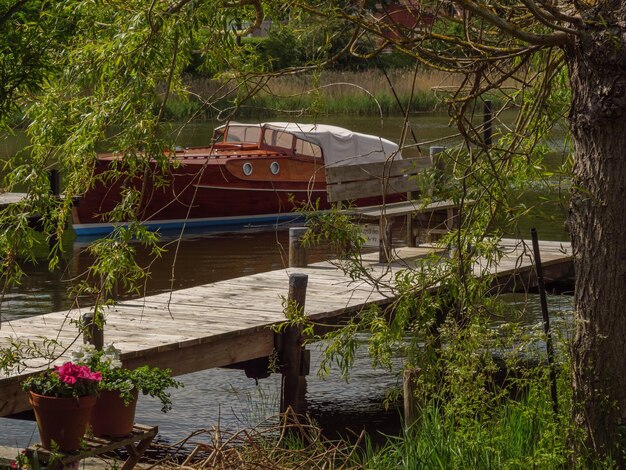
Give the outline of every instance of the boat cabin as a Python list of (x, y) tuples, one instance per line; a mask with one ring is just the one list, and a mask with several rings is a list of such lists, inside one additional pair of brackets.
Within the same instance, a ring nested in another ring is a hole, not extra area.
[(380, 162), (390, 159), (401, 159), (398, 146), (392, 142), (379, 137), (353, 132), (339, 127), (319, 124), (305, 124), (274, 122), (270, 123), (253, 123), (249, 124), (233, 122), (216, 128), (213, 135), (213, 140), (219, 149), (260, 149), (292, 156), (316, 159), (322, 159), (326, 166), (334, 166)]

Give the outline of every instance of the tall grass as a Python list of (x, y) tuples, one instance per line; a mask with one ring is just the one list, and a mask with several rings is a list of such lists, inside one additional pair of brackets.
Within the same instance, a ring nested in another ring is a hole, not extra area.
[(496, 409), (492, 415), (476, 416), (471, 421), (459, 422), (456, 417), (433, 403), (422, 409), (422, 419), (400, 437), (389, 437), (383, 448), (378, 448), (368, 440), (362, 456), (363, 467), (377, 470), (392, 469), (483, 469), (530, 468), (553, 469), (566, 467), (570, 455), (567, 449), (567, 440), (571, 435), (566, 416), (554, 417), (548, 394), (534, 388), (522, 401), (507, 401)]
[(460, 78), (439, 72), (425, 71), (418, 74), (415, 89), (412, 94), (413, 71), (404, 69), (391, 70), (386, 74), (377, 68), (363, 71), (329, 71), (316, 75), (278, 76), (267, 81), (254, 96), (248, 98), (232, 86), (224, 86), (216, 81), (207, 79), (189, 79), (187, 84), (189, 93), (186, 97), (179, 96), (171, 98), (166, 107), (166, 115), (171, 119), (222, 117), (235, 110), (234, 102), (240, 102), (236, 112), (237, 117), (259, 117), (286, 114), (340, 114), (381, 115), (400, 114), (402, 109), (411, 112), (431, 111), (440, 106), (448, 91), (458, 84)]

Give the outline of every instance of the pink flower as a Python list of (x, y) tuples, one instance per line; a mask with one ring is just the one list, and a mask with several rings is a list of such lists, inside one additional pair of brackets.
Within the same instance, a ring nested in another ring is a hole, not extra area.
[(92, 373), (88, 366), (74, 364), (70, 362), (66, 362), (61, 366), (55, 366), (54, 368), (62, 382), (72, 385), (76, 383), (78, 379), (100, 382), (102, 379), (100, 372)]
[(66, 375), (60, 377), (63, 382), (66, 383), (70, 385), (74, 385), (75, 384), (77, 380), (75, 377)]

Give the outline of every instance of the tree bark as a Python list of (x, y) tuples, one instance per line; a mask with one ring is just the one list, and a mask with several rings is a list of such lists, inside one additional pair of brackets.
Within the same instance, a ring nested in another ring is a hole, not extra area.
[(573, 359), (574, 417), (576, 424), (585, 431), (585, 447), (597, 456), (613, 456), (622, 469), (619, 434), (626, 422), (626, 53), (625, 32), (604, 27), (583, 32), (575, 44), (565, 48), (570, 75), (572, 94), (572, 104), (569, 118), (574, 144), (574, 164), (571, 200), (568, 220), (575, 259), (576, 278), (575, 295), (575, 332), (572, 355)]

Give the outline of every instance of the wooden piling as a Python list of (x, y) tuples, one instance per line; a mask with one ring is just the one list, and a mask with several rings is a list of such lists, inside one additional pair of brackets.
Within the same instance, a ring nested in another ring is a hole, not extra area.
[(97, 350), (102, 350), (104, 345), (104, 332), (103, 327), (98, 327), (97, 323), (94, 320), (95, 315), (94, 312), (90, 312), (83, 315), (83, 323), (84, 327), (83, 338), (83, 343), (88, 344), (94, 345)]
[(59, 171), (56, 169), (52, 169), (48, 171), (48, 177), (50, 188), (50, 194), (54, 196), (59, 196), (61, 192), (61, 180)]
[(307, 267), (308, 263), (308, 252), (302, 241), (307, 229), (306, 227), (291, 227), (289, 230), (289, 267)]
[[(296, 413), (300, 411), (299, 398), (302, 345), (302, 338), (301, 340), (302, 329), (300, 326), (290, 325), (282, 332), (280, 340), (280, 350), (279, 355), (281, 363), (281, 369), (283, 377), (280, 412), (284, 413), (291, 407)], [(295, 273), (290, 275), (289, 280), (289, 285), (288, 302), (289, 306), (297, 309), (300, 311), (304, 309), (306, 297), (306, 292), (308, 280), (308, 275), (300, 273)]]
[(558, 416), (558, 408), (557, 377), (554, 359), (555, 355), (550, 326), (549, 316), (542, 264), (541, 260), (537, 230), (533, 227), (531, 230), (531, 236), (533, 248), (535, 269), (540, 298), (541, 307), (543, 319), (544, 333), (546, 337), (546, 349), (549, 368), (549, 375), (551, 386), (551, 395), (553, 406), (553, 413)]
[(404, 415), (404, 421), (405, 429), (408, 430), (415, 422), (418, 419), (417, 404), (415, 397), (415, 391), (418, 378), (421, 372), (421, 368), (408, 368), (403, 371), (403, 393)]

